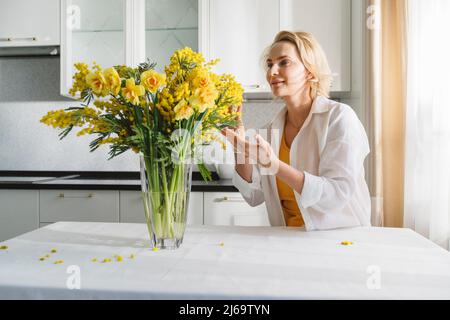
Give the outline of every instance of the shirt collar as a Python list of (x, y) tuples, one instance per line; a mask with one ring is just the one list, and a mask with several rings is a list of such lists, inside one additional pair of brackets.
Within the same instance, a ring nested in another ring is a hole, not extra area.
[[(311, 109), (310, 113), (312, 114), (316, 114), (328, 112), (331, 108), (331, 104), (329, 102), (331, 101), (325, 97), (321, 96), (317, 96), (314, 100)], [(274, 118), (274, 120), (270, 123), (272, 128), (281, 128), (284, 122), (286, 111), (287, 113), (287, 107), (285, 104), (283, 107)]]

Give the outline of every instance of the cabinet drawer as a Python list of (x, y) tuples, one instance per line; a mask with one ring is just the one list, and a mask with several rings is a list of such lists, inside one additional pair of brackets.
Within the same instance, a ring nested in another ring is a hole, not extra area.
[[(131, 223), (145, 223), (145, 215), (143, 206), (143, 202), (141, 192), (137, 191), (120, 191), (120, 222)], [(187, 225), (203, 225), (203, 192), (191, 192), (189, 200), (189, 206), (187, 218)]]
[(40, 223), (45, 223), (63, 221), (98, 222), (119, 222), (119, 191), (89, 190), (40, 190)]
[(248, 226), (269, 226), (270, 224), (268, 220), (266, 208), (264, 203), (256, 207), (252, 207), (247, 204), (241, 194), (233, 192), (231, 193), (213, 193), (204, 193), (204, 221), (205, 225), (225, 225)]
[(39, 192), (36, 190), (0, 190), (0, 242), (20, 235), (27, 232), (37, 229), (39, 224), (39, 213), (38, 208)]

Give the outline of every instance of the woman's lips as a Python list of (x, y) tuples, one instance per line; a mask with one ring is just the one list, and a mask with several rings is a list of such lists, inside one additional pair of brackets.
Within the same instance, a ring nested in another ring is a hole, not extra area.
[(278, 87), (284, 84), (286, 82), (282, 81), (277, 81), (273, 82), (270, 84), (274, 87)]

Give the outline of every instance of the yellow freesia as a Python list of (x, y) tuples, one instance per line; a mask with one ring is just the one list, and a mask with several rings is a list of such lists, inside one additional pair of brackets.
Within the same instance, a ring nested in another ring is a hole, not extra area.
[(147, 70), (141, 74), (141, 83), (146, 89), (152, 93), (156, 93), (158, 89), (165, 85), (166, 83), (166, 76), (157, 72), (153, 70)]
[(106, 83), (110, 91), (115, 95), (119, 93), (121, 86), (121, 82), (120, 77), (118, 73), (115, 68), (109, 68), (104, 71), (104, 76), (106, 80)]
[(208, 87), (211, 83), (211, 79), (210, 78), (209, 73), (206, 69), (200, 68), (196, 68), (192, 74), (192, 82), (194, 89), (200, 88), (204, 88)]
[(87, 84), (93, 91), (97, 96), (105, 96), (108, 92), (108, 88), (106, 80), (104, 74), (100, 71), (96, 71), (94, 72), (90, 72), (86, 77), (86, 82)]
[(176, 105), (174, 109), (175, 115), (175, 120), (178, 120), (187, 119), (192, 115), (194, 111), (187, 101), (183, 99)]
[(204, 88), (199, 88), (194, 91), (194, 95), (189, 99), (189, 103), (201, 113), (205, 111), (207, 109), (215, 105), (215, 100), (218, 96), (218, 92), (215, 87), (214, 85), (210, 85)]
[(134, 79), (127, 79), (125, 88), (122, 88), (122, 94), (125, 100), (134, 104), (137, 105), (139, 104), (139, 97), (145, 94), (145, 88), (141, 85), (136, 85)]

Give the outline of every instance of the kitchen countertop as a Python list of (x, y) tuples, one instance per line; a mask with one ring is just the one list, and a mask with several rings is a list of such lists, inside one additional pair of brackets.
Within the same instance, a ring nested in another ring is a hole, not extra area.
[[(79, 172), (23, 171), (0, 171), (0, 189), (59, 189), (82, 190), (128, 190), (141, 191), (139, 172)], [(213, 181), (204, 181), (198, 172), (193, 172), (191, 192), (239, 192), (234, 186), (231, 179), (220, 179), (216, 173), (212, 171)], [(62, 177), (68, 177), (68, 178), (57, 180)]]
[[(412, 230), (401, 228), (356, 227), (324, 231), (307, 232), (302, 228), (266, 227), (188, 226), (180, 249), (152, 251), (145, 224), (59, 222), (0, 243), (9, 248), (0, 251), (0, 299), (286, 299), (450, 299), (450, 253)], [(354, 242), (350, 245), (342, 245), (343, 240)], [(49, 258), (41, 262), (39, 258), (48, 254)], [(122, 261), (114, 260), (115, 255), (122, 256)], [(112, 262), (101, 263), (106, 258)]]

